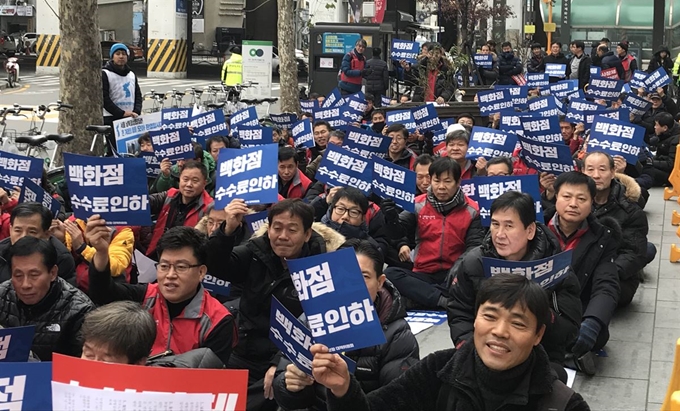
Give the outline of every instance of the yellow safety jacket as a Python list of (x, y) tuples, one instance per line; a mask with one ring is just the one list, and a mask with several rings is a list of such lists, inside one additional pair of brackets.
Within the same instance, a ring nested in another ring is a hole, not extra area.
[(222, 69), (221, 75), (221, 79), (224, 84), (228, 86), (234, 86), (242, 83), (242, 56), (238, 54), (232, 54), (230, 58), (224, 62)]

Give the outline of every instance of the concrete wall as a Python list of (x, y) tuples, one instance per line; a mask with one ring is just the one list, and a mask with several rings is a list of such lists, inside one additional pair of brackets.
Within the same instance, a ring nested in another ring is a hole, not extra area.
[(133, 38), (132, 18), (133, 10), (133, 4), (132, 0), (127, 2), (111, 3), (99, 3), (99, 30), (115, 30), (116, 38), (117, 41), (128, 42), (132, 42)]

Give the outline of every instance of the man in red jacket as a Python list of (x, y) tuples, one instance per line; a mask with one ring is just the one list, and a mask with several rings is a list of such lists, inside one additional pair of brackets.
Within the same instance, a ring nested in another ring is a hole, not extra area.
[(304, 198), (307, 191), (312, 181), (300, 171), (298, 167), (298, 161), (295, 155), (295, 150), (290, 147), (280, 147), (278, 155), (278, 160), (279, 194), (285, 198)]
[(415, 199), (415, 213), (403, 212), (399, 217), (408, 232), (407, 237), (398, 242), (399, 257), (401, 261), (413, 261), (413, 271), (397, 267), (389, 267), (385, 272), (386, 276), (397, 288), (402, 295), (413, 302), (415, 306), (425, 309), (446, 309), (448, 289), (445, 283), (446, 276), (456, 260), (467, 250), (481, 244), (484, 234), (479, 215), (478, 205), (464, 194), (460, 188), (461, 172), (459, 164), (450, 158), (438, 158), (430, 166), (431, 185), (426, 193)]

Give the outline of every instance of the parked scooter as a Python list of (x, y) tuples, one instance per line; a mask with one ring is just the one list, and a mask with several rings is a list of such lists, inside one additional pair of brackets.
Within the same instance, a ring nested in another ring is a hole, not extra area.
[(5, 63), (5, 69), (7, 73), (7, 78), (6, 80), (9, 88), (13, 88), (16, 85), (19, 78), (19, 65), (17, 57), (9, 57)]

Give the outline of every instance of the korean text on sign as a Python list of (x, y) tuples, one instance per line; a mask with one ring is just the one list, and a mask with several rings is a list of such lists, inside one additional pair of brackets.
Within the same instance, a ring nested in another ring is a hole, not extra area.
[(367, 108), (368, 104), (366, 100), (363, 92), (360, 92), (346, 97), (342, 106), (341, 107), (341, 113), (342, 119), (349, 123), (355, 122), (357, 123), (361, 123), (364, 114)]
[(288, 265), (294, 285), (306, 316), (312, 336), (316, 342), (326, 345), (331, 352), (354, 350), (384, 343), (385, 337), (376, 311), (367, 290), (353, 249), (347, 248), (335, 252), (322, 254), (302, 259), (288, 260)]
[(636, 88), (646, 88), (645, 80), (647, 79), (648, 75), (645, 71), (635, 70), (633, 74), (629, 83), (630, 86)]
[(538, 176), (536, 173), (532, 175), (512, 176), (478, 177), (468, 180), (464, 180), (461, 184), (461, 188), (467, 196), (478, 203), (480, 212), (481, 221), (483, 226), (489, 227), (491, 222), (490, 215), (491, 205), (496, 198), (508, 191), (516, 191), (526, 193), (532, 196), (535, 204), (536, 220), (543, 221), (543, 218)]
[(546, 143), (532, 140), (528, 137), (518, 136), (521, 147), (520, 154), (529, 167), (533, 168), (539, 171), (557, 175), (565, 172), (574, 170), (573, 161), (568, 146), (561, 144)]
[(35, 184), (40, 184), (42, 175), (43, 165), (43, 160), (6, 152), (0, 150), (0, 187), (10, 191), (15, 187), (22, 187), (25, 178), (30, 178)]
[(549, 84), (549, 75), (546, 73), (526, 73), (525, 76), (526, 81), (526, 85), (530, 88), (547, 87)]
[(514, 110), (510, 109), (501, 111), (500, 116), (501, 114), (499, 129), (504, 132), (513, 133), (519, 135), (523, 135), (524, 132), (522, 124), (521, 119), (525, 117), (530, 118), (539, 118), (531, 113), (521, 112), (517, 112)]
[(515, 274), (520, 275), (540, 285), (546, 289), (552, 289), (560, 283), (570, 274), (571, 270), (572, 250), (568, 250), (553, 256), (544, 259), (532, 261), (512, 261), (483, 257), (482, 260), (485, 276), (488, 278), (500, 274)]
[(337, 106), (342, 105), (342, 95), (339, 89), (337, 87), (331, 91), (326, 97), (321, 106), (321, 108), (329, 108)]
[(416, 108), (412, 109), (412, 116), (416, 123), (416, 127), (422, 132), (427, 131), (432, 131), (442, 129), (436, 108), (433, 104), (424, 104), (426, 105)]
[(153, 131), (149, 133), (152, 141), (155, 155), (160, 159), (168, 159), (172, 161), (195, 158), (191, 134), (188, 128), (175, 130), (165, 130)]
[(489, 159), (496, 157), (511, 156), (515, 148), (517, 141), (516, 136), (502, 131), (475, 126), (472, 130), (470, 141), (466, 157), (470, 159), (477, 159), (481, 157)]
[(310, 119), (303, 119), (294, 124), (292, 129), (292, 133), (295, 145), (297, 147), (303, 146), (304, 147), (312, 147), (315, 145), (312, 124)]
[(268, 211), (264, 211), (252, 214), (248, 214), (244, 216), (244, 222), (245, 220), (247, 230), (252, 234), (256, 233), (259, 230), (264, 226), (267, 222)]
[(201, 113), (191, 118), (191, 123), (194, 128), (193, 135), (199, 143), (203, 144), (204, 140), (214, 135), (219, 135), (226, 136), (229, 132), (223, 110), (214, 110), (209, 112)]
[(407, 211), (415, 212), (415, 201), (416, 173), (412, 171), (396, 165), (380, 158), (373, 157), (373, 173), (372, 188), (373, 192), (382, 198), (389, 198), (394, 200), (396, 204)]
[(315, 123), (316, 121), (325, 120), (330, 124), (332, 128), (336, 128), (347, 124), (347, 120), (343, 116), (343, 106), (338, 107), (324, 108), (318, 109), (313, 112)]
[(492, 68), (493, 64), (493, 55), (489, 54), (475, 54), (473, 57), (474, 62), (476, 66), (484, 68)]
[(320, 181), (331, 186), (349, 186), (357, 188), (367, 194), (371, 189), (372, 174), (371, 161), (349, 151), (333, 145), (328, 145), (321, 161), (317, 172), (315, 178)]
[(26, 362), (25, 358), (22, 362), (11, 362), (3, 363), (0, 367), (0, 410), (6, 411), (23, 410), (52, 410), (51, 386), (52, 362)]
[(202, 281), (203, 287), (211, 293), (227, 297), (230, 296), (231, 287), (231, 283), (227, 281), (218, 278), (210, 274), (206, 274)]
[(215, 207), (222, 210), (235, 198), (243, 199), (247, 204), (268, 204), (275, 203), (278, 199), (278, 145), (272, 144), (242, 149), (223, 149), (219, 151), (215, 195)]
[(578, 91), (578, 80), (564, 80), (553, 84), (550, 84), (549, 89), (549, 93), (555, 97), (559, 99), (563, 99), (568, 97), (574, 92)]
[(413, 113), (409, 110), (396, 110), (387, 112), (386, 119), (386, 124), (391, 125), (397, 123), (403, 124), (407, 130), (411, 133), (415, 131), (417, 127), (415, 120), (413, 118)]
[(551, 77), (556, 77), (560, 78), (565, 77), (566, 68), (566, 64), (549, 63), (545, 63), (545, 73), (549, 75)]
[(33, 202), (40, 203), (51, 211), (54, 218), (57, 218), (61, 208), (61, 203), (47, 192), (41, 187), (30, 180), (26, 179), (23, 184), (18, 202), (20, 203)]
[(116, 149), (118, 153), (135, 153), (139, 148), (137, 141), (138, 137), (145, 132), (149, 132), (160, 129), (162, 125), (161, 111), (153, 113), (147, 114), (135, 118), (129, 117), (114, 121), (113, 126), (116, 143)]
[(146, 174), (148, 178), (156, 178), (161, 173), (160, 166), (160, 162), (156, 156), (154, 152), (140, 152), (140, 157), (145, 160), (146, 168)]
[(498, 85), (494, 85), (494, 90), (507, 90), (510, 94), (512, 101), (513, 107), (517, 108), (522, 110), (526, 108), (528, 100), (528, 92), (529, 88), (526, 86), (499, 85)]
[(620, 94), (625, 81), (600, 78), (591, 78), (588, 88), (586, 93), (588, 97), (612, 101), (617, 100)]
[(623, 102), (622, 107), (628, 108), (632, 114), (637, 116), (641, 116), (645, 114), (653, 104), (649, 101), (633, 94), (628, 94)]
[(35, 325), (30, 325), (30, 326), (7, 328), (0, 328), (0, 362), (24, 362), (28, 361), (35, 331)]
[(162, 120), (162, 124), (161, 129), (168, 130), (175, 130), (183, 128), (187, 128), (192, 123), (190, 118), (192, 109), (188, 108), (165, 108), (161, 110)]
[(513, 108), (512, 98), (508, 90), (492, 90), (490, 91), (482, 91), (477, 93), (478, 103), (480, 110), (480, 114), (486, 116), (506, 109)]
[(279, 114), (270, 114), (270, 118), (274, 124), (283, 129), (291, 129), (292, 127), (298, 120), (297, 114), (293, 113), (283, 113)]
[(238, 112), (233, 114), (230, 118), (230, 124), (232, 131), (237, 131), (239, 127), (244, 126), (255, 126), (259, 125), (259, 121), (258, 116), (256, 110), (254, 106), (251, 106)]
[(241, 126), (238, 130), (238, 137), (243, 148), (251, 147), (264, 144), (269, 144), (273, 143), (273, 130), (271, 127), (255, 126)]
[(668, 85), (671, 81), (671, 79), (664, 67), (659, 67), (658, 69), (648, 75), (644, 81), (646, 90), (654, 91), (661, 87)]
[(559, 143), (563, 141), (558, 117), (543, 117), (541, 118), (522, 118), (521, 121), (524, 133), (523, 135), (534, 140), (539, 141), (553, 143)]
[(410, 63), (416, 63), (419, 52), (420, 46), (418, 42), (413, 42), (393, 39), (390, 54), (391, 59), (399, 61), (404, 60)]
[(65, 173), (74, 215), (83, 220), (95, 214), (99, 214), (110, 225), (151, 226), (151, 216), (149, 204), (147, 182), (146, 178), (139, 178), (146, 175), (146, 165), (143, 159), (137, 158), (100, 158), (64, 153)]
[(557, 116), (562, 114), (560, 109), (554, 96), (545, 96), (530, 100), (528, 103), (528, 108), (531, 113), (544, 117), (548, 117)]
[(377, 134), (369, 130), (348, 125), (346, 128), (346, 134), (344, 139), (342, 148), (346, 149), (353, 153), (365, 158), (370, 158), (376, 155), (383, 158), (391, 142), (390, 138), (381, 134)]
[(592, 124), (590, 137), (588, 141), (588, 151), (595, 151), (599, 150), (604, 151), (612, 155), (619, 155), (625, 158), (628, 163), (632, 164), (636, 164), (641, 148), (644, 144), (645, 128), (623, 121), (597, 116)]

